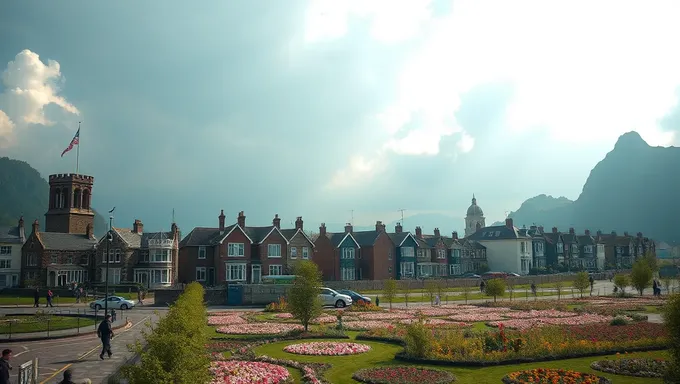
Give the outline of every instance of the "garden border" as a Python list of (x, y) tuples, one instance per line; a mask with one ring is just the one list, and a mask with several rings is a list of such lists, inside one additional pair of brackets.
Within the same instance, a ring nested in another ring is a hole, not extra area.
[(451, 361), (447, 360), (429, 359), (415, 358), (406, 356), (403, 351), (396, 354), (394, 358), (395, 360), (418, 364), (423, 364), (439, 366), (464, 367), (480, 367), (497, 366), (521, 364), (563, 360), (578, 358), (595, 357), (610, 355), (618, 353), (631, 352), (642, 352), (666, 350), (668, 346), (651, 346), (647, 347), (642, 347), (632, 348), (624, 350), (620, 349), (614, 349), (581, 354), (577, 354), (557, 356), (547, 356), (539, 358), (520, 358), (495, 361), (467, 361), (459, 360)]
[[(589, 375), (599, 378), (598, 384), (612, 384), (611, 380), (605, 377), (594, 374), (586, 373)], [(503, 384), (514, 384), (518, 383), (518, 381), (509, 379), (508, 376), (510, 374), (505, 374), (501, 380)], [(523, 370), (510, 372), (513, 373), (518, 372), (531, 371), (531, 369), (527, 370)], [(548, 368), (545, 370), (556, 370), (558, 369), (552, 368)], [(572, 372), (584, 373), (586, 372), (574, 371)]]
[[(653, 372), (656, 375), (646, 375), (642, 373), (623, 373), (619, 371), (605, 367), (600, 366), (599, 363), (607, 360), (597, 360), (590, 363), (590, 368), (597, 371), (622, 376), (634, 377), (649, 378), (663, 378), (665, 374)], [(630, 358), (626, 360), (653, 360), (655, 359), (639, 358)], [(607, 361), (612, 361), (611, 359)]]
[[(7, 342), (27, 342), (49, 340), (54, 340), (72, 338), (81, 336), (86, 335), (90, 335), (98, 333), (95, 329), (94, 331), (88, 331), (77, 333), (65, 335), (50, 336), (26, 337), (9, 338), (5, 339), (0, 339), (0, 341)], [(114, 330), (119, 330), (128, 326), (128, 324), (133, 324), (127, 320), (126, 322), (111, 328)], [(61, 329), (64, 330), (71, 330), (76, 328)]]

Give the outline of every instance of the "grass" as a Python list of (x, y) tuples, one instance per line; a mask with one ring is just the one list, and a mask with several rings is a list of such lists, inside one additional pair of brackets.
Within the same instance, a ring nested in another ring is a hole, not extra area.
[[(443, 290), (443, 294), (450, 293), (462, 293), (465, 288), (463, 287), (455, 287), (451, 288), (447, 288)], [(378, 295), (382, 295), (383, 290), (366, 290), (361, 292), (362, 294), (371, 296)], [(541, 288), (550, 289), (554, 289), (554, 283), (543, 283), (536, 285), (539, 291)], [(530, 290), (530, 284), (518, 284), (512, 286), (516, 290)], [(410, 290), (411, 293), (416, 294), (428, 294), (427, 290), (423, 288), (415, 288)], [(473, 286), (472, 285), (468, 287), (468, 290), (475, 291), (479, 291), (479, 282)], [(571, 289), (572, 287), (571, 282), (564, 282), (563, 290)], [(397, 295), (403, 295), (403, 290), (399, 289)]]
[[(340, 384), (357, 382), (351, 378), (353, 373), (360, 369), (381, 366), (400, 365), (404, 364), (393, 359), (394, 355), (402, 349), (398, 346), (379, 342), (359, 341), (372, 347), (371, 351), (360, 355), (331, 357), (325, 356), (307, 356), (291, 354), (283, 351), (284, 346), (301, 342), (297, 340), (265, 344), (255, 349), (256, 355), (266, 355), (277, 358), (289, 359), (304, 362), (323, 362), (332, 364), (332, 367), (324, 375), (329, 382)], [(588, 357), (537, 363), (479, 368), (475, 367), (465, 368), (431, 367), (450, 371), (457, 377), (456, 383), (467, 384), (499, 384), (504, 375), (513, 371), (543, 367), (544, 368), (566, 368), (582, 372), (592, 373), (607, 377), (617, 384), (662, 384), (661, 379), (643, 378), (632, 377), (608, 374), (592, 370), (589, 365), (593, 361), (606, 358), (604, 357)], [(664, 350), (660, 352), (627, 353), (626, 357), (664, 358), (668, 356)], [(349, 333), (353, 339), (357, 333)], [(616, 357), (612, 355), (608, 358)]]
[[(45, 332), (48, 328), (48, 322), (45, 318), (41, 319), (31, 316), (15, 316), (6, 318), (0, 321), (0, 334), (9, 334), (11, 329), (11, 334), (37, 332)], [(93, 327), (96, 320), (89, 318), (83, 318), (60, 316), (50, 316), (49, 327), (50, 331), (78, 328)], [(11, 320), (17, 320), (17, 322), (11, 322)]]
[[(34, 305), (34, 300), (33, 296), (0, 295), (0, 305), (8, 306), (11, 305)], [(52, 301), (53, 305), (72, 304), (76, 304), (76, 298), (72, 296), (65, 296), (61, 297), (54, 297)], [(123, 297), (127, 299), (134, 300), (138, 299), (136, 293), (113, 293), (117, 296)], [(40, 305), (44, 307), (47, 301), (44, 295), (41, 295), (40, 300)], [(86, 303), (94, 300), (89, 296), (86, 302), (83, 298), (80, 302)]]

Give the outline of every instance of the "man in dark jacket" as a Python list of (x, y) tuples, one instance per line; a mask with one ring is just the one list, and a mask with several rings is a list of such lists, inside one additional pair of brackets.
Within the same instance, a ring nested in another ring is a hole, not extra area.
[(34, 307), (39, 307), (39, 303), (40, 295), (39, 288), (36, 288), (34, 292)]
[(11, 365), (8, 363), (11, 358), (12, 352), (9, 348), (2, 351), (2, 356), (0, 359), (0, 384), (10, 384), (10, 372), (12, 369)]
[(100, 354), (100, 359), (104, 360), (104, 353), (107, 353), (109, 358), (111, 358), (112, 354), (110, 342), (114, 335), (111, 324), (111, 315), (107, 313), (105, 320), (99, 325), (97, 333), (100, 338), (102, 342), (102, 350)]

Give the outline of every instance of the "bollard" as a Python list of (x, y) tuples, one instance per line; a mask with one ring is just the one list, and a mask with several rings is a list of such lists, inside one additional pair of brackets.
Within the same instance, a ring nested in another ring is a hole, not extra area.
[(49, 337), (50, 333), (50, 320), (48, 317), (47, 322), (47, 337)]
[(10, 321), (9, 324), (9, 339), (11, 339), (12, 333), (12, 321)]

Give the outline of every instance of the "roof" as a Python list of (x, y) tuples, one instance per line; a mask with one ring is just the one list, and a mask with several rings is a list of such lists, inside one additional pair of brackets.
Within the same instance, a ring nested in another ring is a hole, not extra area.
[(483, 210), (477, 204), (476, 199), (473, 194), (473, 197), (470, 206), (467, 211), (467, 216), (470, 217), (481, 217), (485, 214), (483, 214)]
[(409, 232), (401, 232), (397, 233), (388, 233), (388, 235), (392, 241), (395, 245), (395, 246), (400, 247), (406, 239), (407, 237), (411, 237), (413, 240), (417, 242), (416, 238)]
[(11, 227), (0, 227), (0, 243), (13, 243), (22, 244), (25, 240), (25, 236), (23, 239), (20, 232), (20, 226), (13, 226)]
[(251, 239), (253, 243), (258, 244), (265, 240), (268, 236), (276, 227), (272, 225), (268, 226), (260, 227), (246, 227), (245, 230), (246, 235)]
[(129, 248), (148, 248), (148, 243), (150, 239), (173, 239), (174, 237), (173, 232), (144, 232), (140, 234), (135, 232), (131, 229), (127, 228), (114, 228), (113, 229), (119, 237), (127, 243)]
[(51, 250), (80, 251), (94, 250), (98, 239), (90, 238), (83, 234), (58, 233), (56, 232), (38, 232), (37, 235), (45, 250)]
[(549, 232), (545, 232), (543, 235), (547, 242), (551, 244), (555, 244), (560, 241), (558, 240), (561, 238), (562, 234), (558, 232), (557, 233)]
[(481, 228), (471, 235), (466, 238), (470, 240), (481, 241), (508, 240), (515, 239), (525, 239), (529, 237), (521, 234), (519, 229), (516, 227), (509, 227), (505, 225), (499, 225), (497, 226), (493, 226)]
[(471, 240), (469, 238), (465, 238), (463, 239), (459, 239), (459, 243), (464, 247), (467, 247), (475, 249), (486, 249), (486, 247), (479, 243), (479, 242)]
[(572, 233), (564, 233), (563, 235), (562, 233), (562, 238), (565, 243), (571, 243), (578, 242), (578, 236)]
[(330, 239), (332, 244), (334, 248), (337, 248), (344, 242), (345, 238), (349, 236), (360, 248), (360, 246), (358, 242), (351, 233), (346, 233), (342, 232), (344, 233), (326, 233), (328, 234), (326, 236)]
[(366, 246), (370, 247), (374, 245), (380, 235), (380, 232), (373, 230), (363, 231), (352, 232), (352, 234), (356, 240), (359, 245), (363, 247)]
[(592, 245), (596, 244), (596, 242), (593, 236), (589, 235), (578, 235), (577, 238), (578, 243), (581, 245)]
[(416, 242), (419, 248), (422, 248), (431, 249), (432, 247), (428, 242), (427, 240), (419, 238), (416, 237)]

